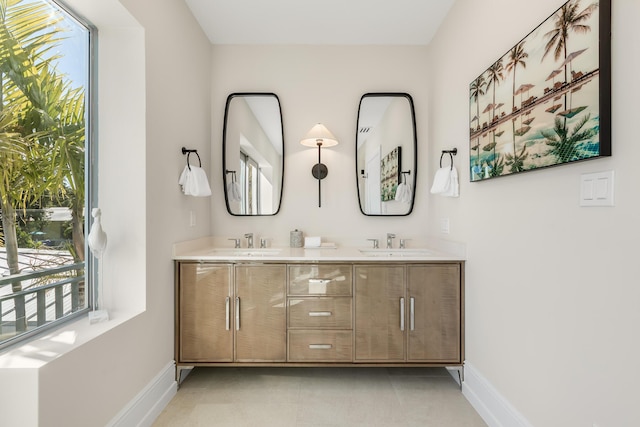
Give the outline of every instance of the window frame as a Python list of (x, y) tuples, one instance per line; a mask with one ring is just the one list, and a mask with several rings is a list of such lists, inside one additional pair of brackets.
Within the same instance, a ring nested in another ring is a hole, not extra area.
[[(98, 180), (97, 113), (97, 47), (98, 29), (89, 20), (77, 13), (62, 1), (58, 0), (39, 0), (47, 3), (62, 14), (66, 15), (65, 19), (71, 19), (86, 30), (87, 44), (87, 58), (88, 62), (86, 71), (85, 106), (84, 187), (85, 194), (84, 219), (84, 248), (85, 258), (82, 262), (44, 269), (33, 272), (11, 275), (0, 279), (5, 282), (11, 281), (17, 278), (22, 280), (50, 275), (67, 270), (75, 269), (79, 267), (84, 269), (84, 275), (76, 277), (72, 282), (84, 281), (85, 300), (84, 307), (4, 340), (0, 341), (0, 352), (8, 348), (24, 342), (46, 331), (59, 327), (64, 324), (85, 315), (94, 308), (94, 298), (97, 294), (99, 261), (90, 251), (87, 238), (91, 225), (91, 210), (98, 205)], [(58, 284), (49, 284), (24, 294), (34, 293), (54, 287)]]

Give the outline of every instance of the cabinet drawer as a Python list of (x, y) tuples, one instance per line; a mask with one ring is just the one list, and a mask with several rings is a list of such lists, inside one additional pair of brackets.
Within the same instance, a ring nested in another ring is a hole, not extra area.
[(352, 295), (352, 269), (351, 265), (341, 264), (314, 264), (310, 265), (289, 265), (289, 282), (288, 291), (289, 295)]
[(317, 328), (340, 329), (352, 329), (352, 297), (316, 298), (300, 298), (290, 297), (288, 300), (288, 308), (289, 316), (288, 325), (292, 328)]
[(300, 330), (289, 330), (288, 335), (289, 362), (352, 362), (352, 331)]

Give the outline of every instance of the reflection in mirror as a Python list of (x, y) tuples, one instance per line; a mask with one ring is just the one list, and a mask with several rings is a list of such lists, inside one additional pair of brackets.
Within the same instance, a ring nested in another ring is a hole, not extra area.
[(230, 214), (239, 216), (264, 215), (275, 215), (280, 209), (284, 169), (284, 148), (282, 118), (279, 100), (274, 93), (235, 93), (228, 96), (225, 111), (223, 138), (223, 178), (227, 210)]
[(360, 103), (357, 124), (356, 151), (356, 170), (360, 208), (364, 215), (394, 216), (409, 215), (413, 208), (417, 161), (417, 143), (414, 108), (411, 96), (404, 93), (370, 93), (362, 96)]

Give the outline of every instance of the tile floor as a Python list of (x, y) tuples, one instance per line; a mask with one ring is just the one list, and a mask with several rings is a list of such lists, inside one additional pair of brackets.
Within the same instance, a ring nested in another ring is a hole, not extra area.
[(458, 385), (444, 368), (196, 368), (183, 382), (176, 395), (154, 423), (154, 427), (176, 426), (291, 427), (359, 426), (376, 427), (414, 426), (429, 427), (487, 427), (484, 422), (463, 396)]

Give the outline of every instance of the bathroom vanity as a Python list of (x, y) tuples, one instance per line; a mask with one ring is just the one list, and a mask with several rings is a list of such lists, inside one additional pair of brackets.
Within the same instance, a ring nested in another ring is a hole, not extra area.
[(175, 255), (175, 356), (178, 369), (196, 366), (461, 366), (464, 360), (464, 260), (444, 254), (411, 250), (360, 250), (353, 248), (323, 249), (283, 249), (202, 249)]

